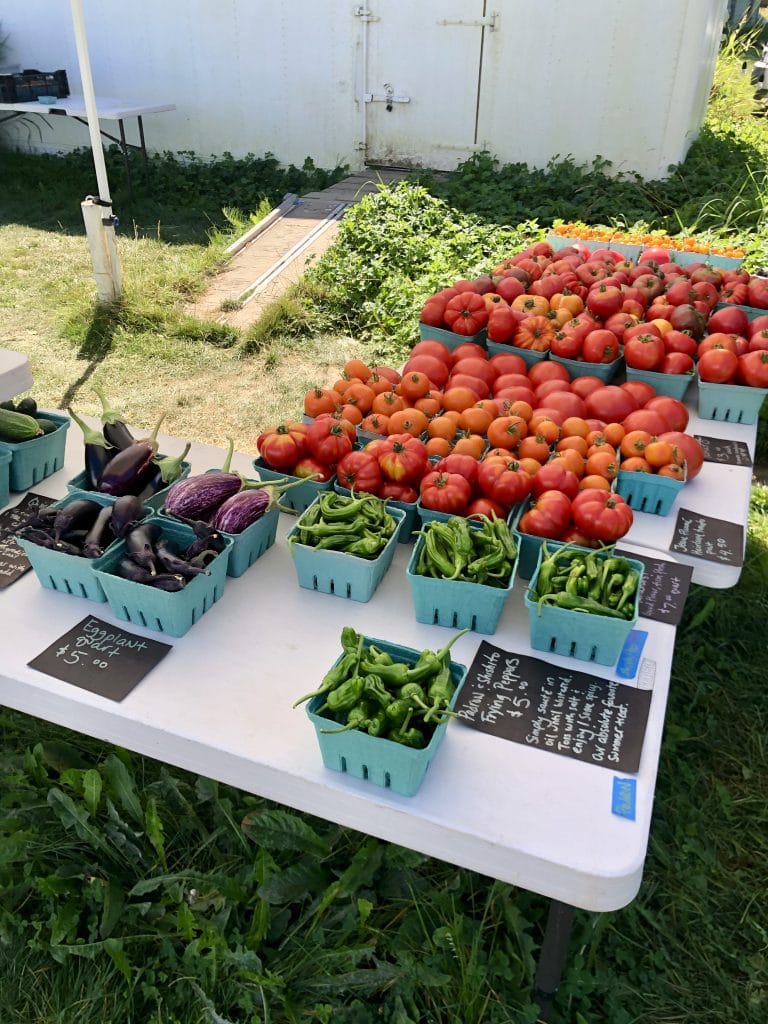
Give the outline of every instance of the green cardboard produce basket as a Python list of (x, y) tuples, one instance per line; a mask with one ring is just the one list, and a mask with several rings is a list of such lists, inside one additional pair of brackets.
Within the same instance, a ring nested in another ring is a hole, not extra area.
[(594, 376), (606, 383), (612, 380), (624, 363), (623, 355), (608, 363), (596, 363), (583, 360), (566, 358), (551, 354), (552, 361), (559, 363), (567, 369), (572, 379), (585, 376)]
[[(410, 748), (385, 738), (371, 736), (364, 732), (352, 729), (342, 733), (325, 733), (320, 730), (337, 727), (335, 720), (316, 713), (323, 703), (323, 696), (311, 700), (307, 707), (307, 714), (315, 729), (324, 766), (333, 771), (345, 773), (405, 796), (413, 796), (418, 790), (444, 738), (448, 722), (444, 722), (436, 727), (427, 746), (421, 749)], [(373, 644), (396, 660), (414, 664), (422, 652), (365, 636), (366, 644)], [(467, 671), (464, 665), (450, 661), (451, 677), (455, 688), (450, 707), (454, 705)]]
[(634, 510), (662, 516), (667, 515), (671, 510), (675, 500), (685, 484), (685, 481), (652, 473), (620, 470), (617, 476), (616, 491)]
[[(631, 620), (627, 620), (544, 605), (539, 609), (535, 596), (539, 573), (544, 551), (541, 547), (535, 572), (523, 599), (528, 612), (531, 645), (535, 650), (610, 666), (617, 662), (629, 633), (636, 626), (639, 615), (639, 598), (644, 566), (640, 561), (628, 559), (631, 566), (638, 572), (640, 577), (635, 595), (633, 616)], [(601, 560), (609, 556), (594, 552)]]
[(757, 420), (768, 389), (732, 384), (722, 384), (705, 382), (698, 379), (698, 411), (700, 418), (746, 424), (754, 424)]
[(433, 339), (439, 341), (452, 351), (460, 345), (466, 342), (472, 342), (486, 348), (486, 328), (482, 329), (473, 335), (462, 335), (448, 329), (433, 327), (419, 322), (419, 333), (421, 339)]
[[(90, 490), (87, 472), (84, 470), (66, 483), (68, 492), (80, 491), (85, 492), (90, 496), (102, 493)], [(145, 500), (145, 504), (157, 511), (164, 506), (165, 499), (172, 484), (170, 484)], [(191, 463), (182, 460), (180, 475), (174, 483), (189, 476), (191, 469)], [(157, 458), (163, 458), (163, 454), (159, 454)], [(115, 496), (108, 496), (114, 500)]]
[[(114, 614), (120, 619), (175, 637), (182, 636), (222, 597), (231, 547), (231, 540), (225, 538), (226, 548), (208, 565), (209, 575), (198, 575), (188, 582), (183, 590), (171, 593), (125, 579), (115, 574), (115, 569), (124, 552), (125, 542), (121, 541), (102, 557), (99, 567), (94, 570)], [(165, 519), (161, 524), (162, 532), (182, 552), (195, 540), (194, 530), (184, 524)]]
[(638, 381), (646, 383), (653, 387), (657, 395), (663, 395), (675, 398), (682, 401), (691, 383), (695, 378), (695, 372), (680, 374), (670, 374), (653, 371), (642, 370), (626, 366), (626, 377), (628, 381)]
[(0, 449), (10, 453), (9, 490), (17, 492), (27, 490), (62, 468), (64, 464), (66, 436), (71, 421), (68, 416), (39, 409), (37, 416), (57, 423), (57, 428), (52, 432), (30, 440), (16, 443), (0, 442)]
[(303, 588), (362, 602), (370, 600), (392, 561), (405, 514), (401, 509), (391, 508), (388, 512), (396, 522), (396, 528), (383, 550), (376, 559), (368, 559), (343, 552), (316, 548), (291, 540), (298, 535), (301, 519), (287, 535), (299, 585)]
[[(321, 492), (332, 489), (335, 481), (335, 475), (327, 481), (320, 481), (309, 479), (280, 495), (279, 501), (281, 506), (294, 512), (300, 514), (308, 508)], [(259, 457), (253, 460), (253, 465), (257, 472), (259, 479), (266, 481), (273, 480), (288, 480), (293, 481), (299, 479), (290, 474), (274, 470), (267, 466), (263, 459)]]

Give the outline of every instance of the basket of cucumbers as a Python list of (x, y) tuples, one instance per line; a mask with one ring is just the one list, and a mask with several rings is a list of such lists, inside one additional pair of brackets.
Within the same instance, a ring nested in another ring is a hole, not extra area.
[(10, 454), (9, 487), (11, 491), (25, 491), (63, 467), (67, 432), (70, 424), (70, 418), (63, 414), (40, 410), (32, 397), (26, 397), (17, 402), (7, 401), (0, 404), (0, 450)]

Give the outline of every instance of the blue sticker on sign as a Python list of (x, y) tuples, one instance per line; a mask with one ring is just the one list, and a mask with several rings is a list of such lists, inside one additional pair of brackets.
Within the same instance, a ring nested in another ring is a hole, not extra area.
[(643, 630), (632, 630), (628, 635), (617, 663), (616, 673), (620, 678), (633, 679), (637, 672), (644, 645), (649, 633)]
[(635, 820), (636, 802), (636, 779), (613, 776), (612, 813), (630, 820)]

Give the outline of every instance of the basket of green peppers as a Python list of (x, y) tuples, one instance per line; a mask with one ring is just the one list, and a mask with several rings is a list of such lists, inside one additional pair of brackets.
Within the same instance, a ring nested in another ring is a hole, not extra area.
[(417, 621), (460, 629), (466, 627), (480, 633), (491, 634), (495, 632), (506, 601), (513, 588), (517, 558), (517, 543), (507, 522), (497, 517), (491, 519), (484, 516), (476, 520), (455, 516), (446, 521), (432, 520), (424, 525), (409, 563), (407, 571)]
[(439, 651), (419, 651), (362, 635), (346, 626), (341, 633), (342, 652), (317, 689), (297, 700), (294, 707), (309, 701), (306, 712), (314, 725), (325, 768), (352, 775), (406, 796), (415, 794), (443, 739), (456, 697), (466, 674), (466, 667), (451, 660), (450, 651), (454, 642), (469, 630), (459, 632)]
[(388, 507), (385, 501), (369, 493), (341, 495), (333, 491), (321, 492), (301, 516), (287, 537), (300, 587), (363, 602), (369, 601), (392, 561), (400, 527), (405, 517), (404, 510)]
[(644, 568), (642, 562), (616, 555), (612, 547), (593, 550), (566, 544), (551, 551), (545, 541), (541, 546), (536, 570), (524, 598), (529, 617), (531, 644), (534, 649), (606, 665), (616, 664), (628, 635), (639, 617), (639, 597)]

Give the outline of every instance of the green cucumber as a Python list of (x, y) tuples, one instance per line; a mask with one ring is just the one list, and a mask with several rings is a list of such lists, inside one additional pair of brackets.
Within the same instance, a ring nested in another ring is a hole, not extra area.
[(17, 443), (33, 439), (43, 434), (43, 430), (33, 417), (17, 412), (4, 409), (0, 409), (0, 441), (11, 443)]
[(40, 416), (36, 416), (35, 419), (44, 434), (46, 435), (51, 433), (58, 429), (59, 424)]

